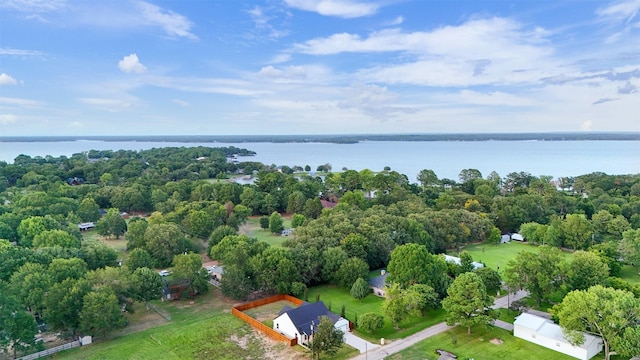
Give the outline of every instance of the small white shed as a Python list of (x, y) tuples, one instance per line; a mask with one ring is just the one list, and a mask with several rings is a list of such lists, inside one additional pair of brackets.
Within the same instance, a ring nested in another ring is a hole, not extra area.
[(515, 318), (514, 327), (514, 336), (522, 339), (582, 360), (588, 360), (595, 356), (603, 350), (602, 338), (588, 334), (584, 334), (585, 340), (582, 345), (575, 346), (571, 344), (565, 337), (560, 326), (547, 319), (527, 313), (523, 313)]

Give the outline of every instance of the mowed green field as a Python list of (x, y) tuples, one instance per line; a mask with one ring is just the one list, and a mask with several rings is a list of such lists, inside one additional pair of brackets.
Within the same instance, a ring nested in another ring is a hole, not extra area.
[(640, 275), (637, 267), (629, 265), (624, 265), (622, 269), (619, 277), (631, 283), (640, 285)]
[[(230, 313), (231, 304), (227, 303), (218, 290), (212, 288), (210, 292), (194, 299), (193, 303), (187, 299), (170, 302), (153, 302), (171, 315), (171, 322), (142, 331), (113, 339), (98, 341), (90, 345), (59, 353), (53, 356), (54, 359), (213, 359), (262, 359), (265, 352), (265, 344), (252, 328)], [(285, 348), (284, 344), (275, 343), (271, 345)], [(145, 312), (144, 308), (138, 311)]]
[[(246, 224), (241, 227), (241, 232), (250, 237), (254, 237), (258, 239), (258, 241), (262, 241), (266, 242), (272, 246), (276, 246), (277, 247), (281, 246), (284, 241), (289, 238), (286, 236), (282, 236), (279, 234), (274, 234), (267, 230), (260, 228), (260, 217), (251, 217), (247, 220)], [(283, 216), (284, 223), (283, 224), (285, 229), (291, 228), (291, 217), (287, 216)]]
[[(434, 360), (440, 356), (434, 352), (437, 348), (454, 353), (458, 359), (474, 359), (478, 360), (495, 359), (509, 360), (530, 359), (561, 360), (569, 360), (574, 358), (515, 337), (508, 331), (499, 328), (478, 326), (471, 329), (473, 334), (467, 335), (466, 327), (458, 327), (424, 340), (411, 347), (389, 357), (386, 359), (395, 360), (425, 359)], [(491, 339), (500, 339), (502, 344), (495, 340), (492, 344)]]
[[(364, 299), (360, 301), (352, 297), (348, 290), (332, 285), (324, 285), (315, 287), (309, 289), (308, 294), (308, 302), (315, 302), (316, 295), (320, 295), (320, 299), (333, 313), (340, 314), (342, 306), (345, 305), (345, 317), (350, 321), (355, 322), (356, 314), (359, 316), (370, 312), (382, 314), (381, 307), (384, 299), (371, 294)], [(400, 330), (395, 330), (390, 321), (386, 318), (384, 327), (372, 334), (362, 333), (356, 330), (357, 335), (367, 339), (378, 344), (380, 338), (391, 339), (398, 339), (408, 336), (435, 324), (444, 321), (445, 314), (444, 310), (440, 309), (425, 313), (425, 316), (409, 316), (405, 321), (400, 324)]]
[[(500, 269), (505, 269), (508, 261), (515, 258), (520, 251), (538, 252), (538, 246), (527, 243), (512, 241), (513, 242), (502, 244), (485, 244), (469, 245), (462, 249), (467, 251), (471, 254), (474, 261), (484, 263), (486, 266), (495, 270), (497, 270), (499, 265)], [(571, 258), (571, 253), (567, 252), (562, 252), (566, 258)], [(454, 252), (450, 252), (447, 254), (454, 256), (458, 256), (458, 253)]]

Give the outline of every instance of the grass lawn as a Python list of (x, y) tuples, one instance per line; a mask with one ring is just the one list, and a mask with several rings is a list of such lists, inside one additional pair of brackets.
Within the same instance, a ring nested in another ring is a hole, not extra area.
[[(493, 327), (487, 328), (480, 326), (472, 328), (472, 335), (467, 335), (465, 327), (458, 327), (424, 340), (409, 348), (387, 358), (393, 360), (418, 359), (438, 359), (439, 355), (435, 353), (435, 349), (442, 349), (454, 353), (460, 359), (501, 359), (505, 360), (512, 359), (534, 359), (557, 360), (569, 360), (574, 358), (515, 337), (508, 331)], [(503, 343), (498, 345), (489, 341), (493, 339), (500, 339)]]
[[(286, 236), (282, 236), (278, 234), (274, 234), (267, 230), (260, 228), (260, 217), (250, 217), (247, 221), (245, 225), (241, 227), (241, 232), (250, 237), (254, 237), (258, 239), (258, 241), (262, 241), (266, 242), (272, 246), (281, 246), (284, 241), (289, 238)], [(291, 216), (283, 216), (283, 224), (285, 228), (291, 228)]]
[[(320, 299), (333, 313), (340, 314), (342, 305), (345, 305), (345, 317), (354, 323), (356, 316), (371, 312), (381, 314), (381, 306), (384, 299), (371, 294), (361, 301), (354, 299), (347, 290), (339, 287), (327, 285), (314, 287), (309, 289), (308, 294), (308, 300), (313, 303), (316, 299), (316, 295), (320, 295)], [(357, 335), (367, 339), (377, 344), (380, 338), (391, 339), (396, 339), (405, 337), (415, 333), (437, 323), (444, 321), (445, 312), (441, 309), (439, 310), (427, 312), (424, 316), (409, 316), (405, 321), (400, 324), (400, 330), (395, 330), (392, 324), (386, 318), (384, 327), (372, 334), (361, 332), (356, 328)]]
[[(524, 250), (532, 252), (537, 252), (539, 248), (535, 245), (513, 241), (512, 242), (503, 244), (481, 244), (465, 246), (462, 250), (466, 250), (471, 254), (474, 261), (481, 262), (485, 264), (488, 268), (497, 269), (499, 265), (501, 269), (505, 269), (508, 261), (515, 258), (518, 253)], [(458, 256), (457, 252), (453, 251), (448, 253), (449, 255)], [(570, 257), (572, 253), (564, 252), (565, 257)]]
[(630, 283), (635, 284), (639, 284), (640, 286), (640, 275), (638, 271), (637, 267), (629, 265), (624, 265), (620, 274), (619, 277)]
[(230, 304), (226, 303), (217, 290), (212, 291), (197, 298), (193, 301), (156, 302), (157, 305), (171, 314), (172, 319), (170, 323), (106, 341), (99, 341), (94, 344), (56, 354), (53, 358), (58, 359), (247, 359), (261, 359), (265, 352), (263, 340), (257, 336), (253, 329), (230, 313)]
[(93, 230), (88, 231), (82, 231), (82, 241), (90, 242), (93, 241), (98, 241), (103, 243), (119, 252), (126, 252), (126, 247), (127, 241), (123, 235), (119, 239), (111, 238), (106, 238), (99, 235), (97, 231)]

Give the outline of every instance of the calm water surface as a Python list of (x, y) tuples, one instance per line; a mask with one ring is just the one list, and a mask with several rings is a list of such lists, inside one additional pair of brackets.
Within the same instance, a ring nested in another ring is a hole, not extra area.
[(458, 179), (459, 172), (463, 169), (472, 168), (480, 170), (485, 178), (492, 170), (504, 177), (511, 172), (526, 171), (536, 176), (545, 175), (556, 177), (581, 175), (598, 171), (610, 174), (640, 174), (640, 142), (636, 141), (495, 141), (461, 142), (448, 141), (418, 142), (363, 142), (355, 144), (306, 143), (189, 143), (167, 142), (138, 142), (70, 141), (66, 142), (28, 142), (0, 143), (0, 161), (12, 162), (19, 154), (25, 154), (33, 157), (51, 155), (55, 157), (91, 150), (139, 150), (163, 147), (182, 146), (187, 147), (202, 146), (217, 147), (234, 146), (255, 151), (257, 156), (240, 159), (278, 165), (299, 166), (311, 165), (312, 170), (325, 163), (331, 164), (334, 171), (339, 171), (345, 168), (357, 170), (368, 169), (379, 171), (386, 166), (407, 176), (411, 182), (416, 182), (417, 173), (423, 169), (431, 169), (441, 178)]

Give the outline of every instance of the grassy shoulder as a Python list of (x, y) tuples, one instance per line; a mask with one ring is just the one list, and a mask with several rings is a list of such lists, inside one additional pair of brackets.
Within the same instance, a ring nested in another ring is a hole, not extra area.
[[(480, 262), (484, 263), (487, 267), (494, 269), (505, 269), (508, 261), (514, 259), (520, 251), (538, 252), (538, 246), (529, 243), (513, 241), (512, 242), (501, 244), (474, 244), (465, 246), (462, 250), (464, 250), (470, 253), (474, 261)], [(561, 252), (568, 259), (572, 254), (568, 252)], [(449, 255), (458, 256), (457, 252), (449, 252)]]
[(478, 326), (473, 328), (471, 334), (467, 335), (465, 327), (457, 327), (445, 332), (421, 341), (415, 345), (387, 358), (393, 360), (416, 359), (427, 359), (434, 360), (440, 356), (435, 352), (438, 348), (455, 354), (460, 359), (535, 359), (558, 360), (568, 360), (574, 358), (515, 337), (508, 331), (493, 327)]

